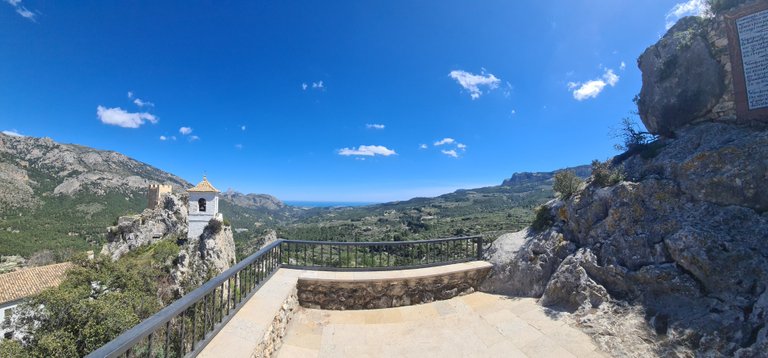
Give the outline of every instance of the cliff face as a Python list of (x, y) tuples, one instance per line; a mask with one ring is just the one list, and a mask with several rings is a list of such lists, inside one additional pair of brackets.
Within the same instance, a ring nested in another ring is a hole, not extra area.
[(198, 238), (190, 239), (182, 248), (176, 261), (176, 265), (172, 270), (171, 274), (181, 294), (185, 294), (188, 289), (197, 287), (226, 270), (234, 264), (236, 259), (235, 245), (231, 227), (225, 226), (220, 222), (213, 219)]
[[(552, 217), (554, 225), (540, 232), (526, 231), (500, 237), (492, 246), (489, 255), (496, 268), (484, 285), (487, 290), (514, 295), (541, 297), (540, 304), (574, 313), (569, 318), (592, 334), (605, 351), (623, 356), (680, 355), (759, 357), (768, 352), (768, 195), (768, 133), (760, 123), (768, 118), (743, 123), (733, 112), (733, 90), (726, 46), (723, 17), (708, 19), (690, 19), (680, 22), (656, 45), (647, 50), (639, 62), (644, 81), (639, 104), (643, 120), (650, 131), (664, 135), (656, 142), (615, 160), (611, 165), (624, 171), (626, 180), (603, 188), (591, 178), (584, 189), (569, 199), (549, 202), (542, 213)], [(674, 56), (676, 68), (664, 70), (653, 64), (667, 63)], [(685, 78), (711, 66), (696, 78)], [(684, 45), (673, 42), (684, 39)]]

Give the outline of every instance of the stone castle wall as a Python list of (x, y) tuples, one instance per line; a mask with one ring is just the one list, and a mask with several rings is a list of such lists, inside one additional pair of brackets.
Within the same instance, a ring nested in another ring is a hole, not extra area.
[(152, 210), (156, 209), (161, 200), (161, 196), (172, 193), (172, 185), (154, 184), (150, 184), (148, 187), (148, 191), (147, 195), (148, 203), (147, 208)]

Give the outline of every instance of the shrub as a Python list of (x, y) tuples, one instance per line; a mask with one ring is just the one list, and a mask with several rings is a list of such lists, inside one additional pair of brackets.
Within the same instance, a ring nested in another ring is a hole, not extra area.
[(212, 235), (215, 235), (221, 232), (223, 225), (222, 221), (220, 221), (214, 218), (209, 221), (207, 225), (204, 229), (204, 231), (206, 231)]
[(223, 219), (223, 222), (222, 222), (224, 226), (226, 226), (231, 227), (231, 223), (226, 219)]
[(621, 143), (614, 145), (614, 148), (619, 151), (633, 151), (641, 149), (648, 144), (654, 141), (657, 137), (647, 132), (639, 130), (639, 125), (633, 120), (627, 117), (622, 119), (621, 127), (615, 136), (621, 140)]
[(531, 224), (531, 228), (535, 231), (542, 231), (551, 227), (554, 223), (554, 218), (549, 207), (543, 205), (536, 208), (533, 222)]
[(577, 192), (580, 188), (583, 181), (577, 176), (573, 170), (566, 170), (557, 172), (554, 176), (553, 190), (558, 193), (562, 199), (568, 199)]
[(592, 183), (600, 187), (605, 187), (614, 185), (624, 180), (625, 178), (623, 167), (619, 166), (613, 167), (610, 162), (611, 161), (602, 162), (598, 160), (592, 160)]

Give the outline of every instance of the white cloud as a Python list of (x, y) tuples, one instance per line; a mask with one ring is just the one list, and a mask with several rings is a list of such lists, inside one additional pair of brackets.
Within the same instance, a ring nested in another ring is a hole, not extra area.
[(12, 130), (3, 130), (2, 133), (9, 136), (20, 137), (24, 137), (26, 136), (20, 133), (16, 130), (14, 129), (10, 129)]
[(154, 107), (154, 103), (148, 101), (144, 101), (139, 98), (135, 98), (133, 102), (135, 104), (140, 107), (146, 107), (144, 106)]
[(357, 149), (353, 148), (345, 148), (338, 150), (338, 154), (344, 156), (373, 156), (377, 155), (386, 156), (394, 155), (397, 153), (393, 150), (389, 149), (384, 146), (372, 145), (360, 145)]
[(507, 98), (511, 97), (512, 93), (512, 92), (514, 89), (514, 87), (508, 82), (506, 82), (506, 86), (503, 90), (503, 95), (504, 93), (505, 98)]
[(97, 115), (101, 122), (106, 124), (119, 126), (125, 128), (137, 128), (144, 124), (147, 121), (154, 124), (158, 121), (157, 117), (147, 112), (128, 112), (118, 107), (112, 108), (106, 108), (100, 105), (97, 108)]
[(666, 15), (665, 19), (666, 21), (666, 29), (670, 28), (681, 18), (687, 16), (705, 16), (709, 14), (709, 7), (706, 0), (688, 0), (688, 1), (676, 4)]
[(322, 80), (318, 82), (313, 82), (312, 84), (312, 88), (317, 89), (323, 89), (324, 87), (323, 81)]
[(242, 131), (245, 131), (246, 130), (246, 126), (244, 125), (242, 125), (241, 128)]
[(473, 100), (478, 98), (484, 93), (480, 90), (480, 86), (486, 86), (488, 90), (492, 90), (498, 87), (501, 80), (492, 74), (485, 75), (485, 72), (484, 68), (480, 75), (473, 74), (462, 70), (455, 70), (450, 72), (449, 76), (454, 79), (465, 89), (469, 91), (470, 95)]
[(34, 22), (35, 20), (36, 14), (25, 7), (21, 5), (22, 0), (5, 0), (6, 2), (12, 6), (19, 15), (30, 20)]
[(447, 144), (451, 144), (455, 142), (456, 141), (452, 138), (444, 138), (444, 139), (434, 142), (434, 146), (439, 146)]
[(135, 97), (135, 93), (131, 91), (127, 91), (127, 97), (134, 100), (132, 102), (136, 105), (140, 107), (146, 107), (144, 106), (154, 107), (154, 103), (147, 101), (145, 101), (137, 97)]
[(168, 138), (166, 136), (162, 135), (158, 138), (162, 141), (166, 141)]
[(306, 90), (308, 87), (309, 86), (305, 83), (302, 83), (301, 88), (302, 86), (302, 90)]
[(622, 71), (624, 71), (626, 68), (626, 64), (623, 60), (620, 64), (619, 70), (620, 69)]
[(584, 83), (574, 82), (569, 82), (567, 85), (569, 90), (573, 91), (573, 96), (576, 100), (581, 101), (591, 98), (595, 98), (604, 90), (606, 86), (615, 86), (618, 82), (620, 78), (612, 69), (606, 69), (602, 77), (597, 79), (591, 80)]
[(441, 154), (442, 153), (446, 155), (454, 158), (458, 158), (458, 153), (455, 151), (457, 150), (441, 150)]
[(384, 129), (385, 127), (385, 125), (381, 124), (366, 124), (366, 127), (369, 129)]
[(516, 114), (516, 110), (514, 109), (511, 110), (511, 115), (515, 115)]
[(461, 143), (457, 143), (456, 147), (459, 149), (463, 150), (465, 151), (467, 147), (466, 145)]
[(427, 144), (420, 144), (419, 147), (419, 149), (426, 149), (428, 148)]
[(193, 135), (189, 136), (189, 141), (191, 142), (196, 141), (200, 139), (200, 137), (196, 135)]
[(243, 147), (243, 145), (241, 144), (235, 144), (235, 148), (238, 149), (242, 149)]
[(192, 133), (193, 129), (190, 127), (180, 127), (179, 132), (180, 134), (184, 135), (188, 135)]

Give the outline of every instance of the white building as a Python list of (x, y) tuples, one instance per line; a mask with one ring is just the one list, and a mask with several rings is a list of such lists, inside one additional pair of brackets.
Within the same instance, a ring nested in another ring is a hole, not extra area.
[(223, 222), (223, 216), (218, 211), (218, 207), (219, 199), (218, 195), (219, 191), (208, 182), (206, 177), (204, 176), (202, 181), (193, 188), (187, 190), (189, 194), (188, 238), (189, 239), (197, 238), (202, 234), (205, 227), (211, 219), (216, 219)]
[(0, 339), (13, 333), (3, 328), (4, 324), (10, 323), (11, 317), (15, 308), (29, 297), (39, 293), (45, 289), (58, 286), (63, 280), (68, 269), (72, 267), (72, 264), (68, 262), (44, 266), (27, 268), (4, 274), (0, 274)]

